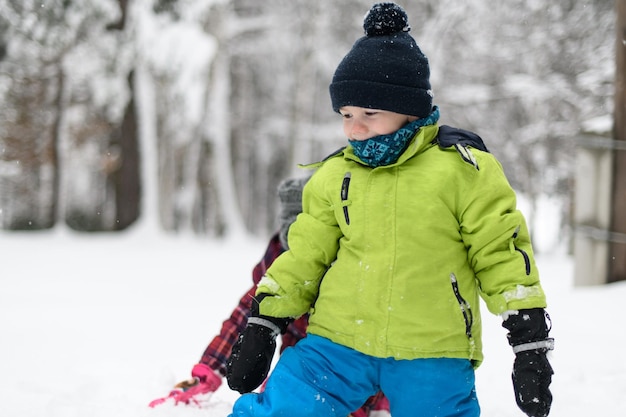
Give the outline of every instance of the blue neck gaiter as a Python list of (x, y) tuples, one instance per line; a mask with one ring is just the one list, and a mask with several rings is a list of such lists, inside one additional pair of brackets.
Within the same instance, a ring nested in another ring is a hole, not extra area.
[(398, 130), (390, 134), (376, 136), (362, 141), (354, 140), (349, 140), (350, 145), (353, 147), (354, 154), (365, 164), (373, 168), (392, 164), (396, 162), (401, 154), (405, 151), (412, 139), (421, 127), (434, 124), (438, 121), (440, 115), (438, 107), (434, 106), (433, 110), (429, 116), (409, 123)]

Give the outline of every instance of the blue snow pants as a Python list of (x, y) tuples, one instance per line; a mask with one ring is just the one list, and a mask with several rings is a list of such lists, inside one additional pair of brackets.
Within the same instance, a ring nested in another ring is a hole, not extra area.
[(368, 397), (382, 390), (390, 401), (392, 417), (479, 417), (480, 410), (475, 390), (474, 371), (469, 360), (448, 358), (401, 360), (368, 356), (319, 336), (308, 335), (294, 346), (284, 351), (269, 378), (263, 392), (244, 394), (234, 403), (232, 417), (345, 417), (351, 412), (359, 409)]

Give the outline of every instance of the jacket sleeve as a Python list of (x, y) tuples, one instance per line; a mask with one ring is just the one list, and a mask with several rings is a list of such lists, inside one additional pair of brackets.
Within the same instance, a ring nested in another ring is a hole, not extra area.
[(306, 185), (303, 191), (303, 213), (299, 214), (295, 222), (290, 226), (288, 234), (289, 250), (282, 254), (272, 265), (268, 270), (266, 275), (259, 284), (257, 293), (267, 293), (276, 297), (267, 297), (260, 303), (260, 313), (267, 316), (296, 318), (308, 312), (317, 297), (320, 282), (327, 269), (336, 258), (339, 245), (339, 240), (342, 234), (334, 216), (332, 205), (329, 200), (325, 198), (319, 186), (319, 179), (314, 175)]
[(539, 280), (528, 229), (523, 215), (516, 207), (516, 196), (498, 162), (492, 155), (480, 152), (480, 169), (462, 192), (461, 232), (463, 240), (468, 250), (468, 259), (478, 281), (480, 293), (490, 311), (496, 315), (505, 311), (529, 308), (544, 308), (546, 304), (545, 296)]

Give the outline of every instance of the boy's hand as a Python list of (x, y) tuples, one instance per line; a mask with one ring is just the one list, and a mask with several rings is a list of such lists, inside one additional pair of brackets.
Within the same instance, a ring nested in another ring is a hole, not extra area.
[(507, 328), (510, 332), (507, 336), (516, 356), (513, 367), (512, 378), (516, 401), (520, 409), (530, 417), (548, 417), (552, 401), (552, 395), (549, 388), (554, 372), (547, 359), (547, 351), (554, 349), (554, 340), (548, 337), (549, 330), (546, 324), (546, 312), (540, 308), (521, 310), (509, 315), (503, 323), (503, 327)]
[(546, 417), (549, 413), (552, 401), (552, 395), (549, 388), (553, 371), (546, 356), (546, 352), (535, 351), (526, 351), (517, 353), (514, 364), (512, 376), (514, 390), (518, 407), (530, 417)]
[(285, 330), (290, 321), (286, 319), (273, 318), (259, 315), (259, 304), (264, 295), (252, 300), (251, 314), (246, 327), (240, 335), (236, 343), (233, 347), (231, 355), (227, 363), (227, 380), (230, 388), (243, 394), (254, 390), (260, 385), (268, 375), (276, 346), (276, 337)]

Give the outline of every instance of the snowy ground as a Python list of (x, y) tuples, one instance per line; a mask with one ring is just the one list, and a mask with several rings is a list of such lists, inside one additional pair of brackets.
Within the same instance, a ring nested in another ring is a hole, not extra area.
[[(137, 233), (114, 235), (78, 235), (67, 232), (17, 233), (0, 232), (0, 416), (7, 417), (225, 417), (237, 396), (224, 385), (212, 398), (212, 408), (203, 410), (165, 405), (151, 410), (146, 403), (166, 393), (174, 383), (189, 376), (189, 371), (241, 295), (250, 285), (250, 271), (265, 249), (265, 240), (235, 239), (225, 242)], [(555, 369), (553, 417), (626, 416), (626, 362), (624, 355), (626, 332), (623, 317), (626, 283), (592, 288), (573, 288), (572, 283), (573, 260), (563, 254), (538, 257), (554, 326), (552, 333), (558, 344), (551, 360)], [(486, 362), (477, 372), (477, 389), (485, 417), (523, 417), (514, 402), (509, 375), (513, 357), (498, 318), (484, 313)]]

